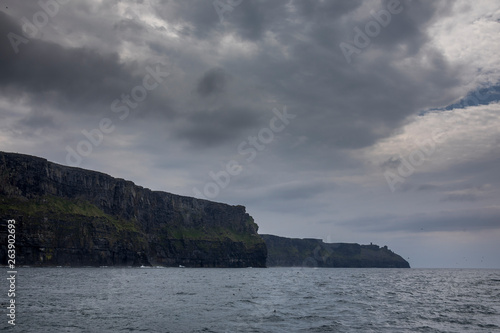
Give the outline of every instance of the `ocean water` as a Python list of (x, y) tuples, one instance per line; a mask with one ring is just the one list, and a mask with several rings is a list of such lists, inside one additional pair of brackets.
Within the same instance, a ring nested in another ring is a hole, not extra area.
[(2, 315), (0, 331), (45, 333), (51, 332), (310, 332), (500, 332), (500, 270), (416, 269), (271, 268), (265, 269), (118, 268), (19, 268), (16, 283), (16, 327), (7, 324), (7, 285), (3, 277), (1, 296)]

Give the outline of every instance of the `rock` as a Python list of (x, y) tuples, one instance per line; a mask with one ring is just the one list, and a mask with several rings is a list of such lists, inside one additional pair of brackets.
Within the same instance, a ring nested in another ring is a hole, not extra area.
[(298, 266), (321, 267), (369, 267), (392, 268), (410, 268), (409, 263), (400, 256), (391, 251), (385, 246), (381, 248), (376, 245), (362, 245), (351, 243), (324, 243), (322, 240), (309, 238), (304, 239), (280, 237), (272, 235), (261, 235), (265, 242), (268, 250), (267, 267), (277, 266), (288, 267)]
[(6, 224), (8, 219), (16, 219), (16, 263), (24, 265), (81, 266), (100, 266), (123, 265), (131, 266), (152, 265), (198, 267), (264, 267), (267, 253), (265, 243), (257, 234), (258, 226), (243, 206), (235, 206), (146, 189), (126, 180), (114, 178), (103, 173), (59, 165), (34, 156), (0, 152), (0, 263), (7, 264), (7, 243)]

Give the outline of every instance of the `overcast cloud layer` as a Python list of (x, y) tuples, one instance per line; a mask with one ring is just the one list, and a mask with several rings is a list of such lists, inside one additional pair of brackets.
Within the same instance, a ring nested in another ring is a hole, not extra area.
[(355, 242), (385, 245), (409, 259), (413, 267), (500, 267), (500, 176), (500, 85), (500, 4), (496, 1), (351, 1), (288, 0), (284, 1), (202, 1), (26, 1), (2, 0), (0, 10), (0, 150), (36, 155), (62, 164), (102, 171), (153, 189), (245, 206), (260, 226), (260, 232), (292, 237), (317, 237), (332, 242)]

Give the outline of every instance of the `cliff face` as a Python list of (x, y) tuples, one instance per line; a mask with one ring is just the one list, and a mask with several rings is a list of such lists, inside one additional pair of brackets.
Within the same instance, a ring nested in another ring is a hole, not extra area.
[(378, 245), (363, 245), (347, 243), (325, 243), (319, 239), (301, 239), (280, 237), (271, 235), (260, 235), (266, 242), (268, 251), (267, 266), (281, 266), (285, 267), (296, 266), (325, 267), (369, 267), (392, 268), (410, 268), (409, 263), (400, 256), (391, 251), (385, 247), (380, 248)]
[(6, 264), (6, 220), (16, 219), (16, 256), (18, 264), (31, 265), (152, 265), (204, 267), (265, 267), (266, 245), (257, 234), (258, 227), (242, 206), (233, 206), (146, 189), (126, 180), (114, 178), (102, 173), (59, 165), (38, 157), (0, 152), (0, 263)]

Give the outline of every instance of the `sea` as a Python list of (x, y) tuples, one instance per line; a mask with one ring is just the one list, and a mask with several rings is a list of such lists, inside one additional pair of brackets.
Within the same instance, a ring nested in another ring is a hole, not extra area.
[(191, 268), (118, 268), (112, 267), (90, 268), (40, 268), (22, 267), (17, 269), (15, 300), (15, 326), (8, 323), (7, 308), (7, 267), (2, 279), (0, 331), (44, 333), (53, 332), (292, 332), (473, 332), (500, 332), (500, 270), (474, 269), (388, 269), (324, 268), (251, 268), (233, 269)]

